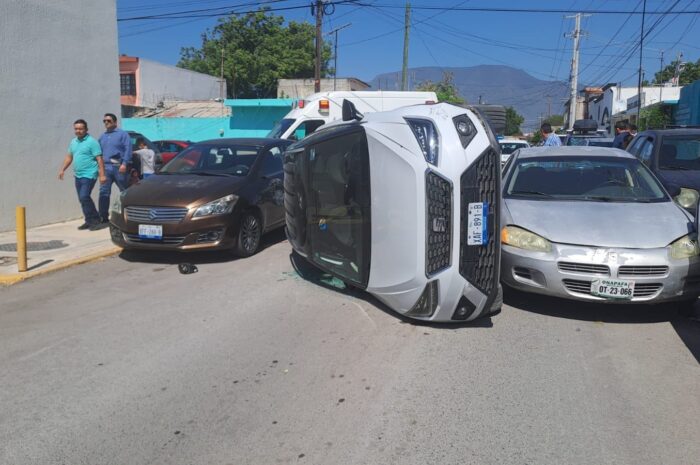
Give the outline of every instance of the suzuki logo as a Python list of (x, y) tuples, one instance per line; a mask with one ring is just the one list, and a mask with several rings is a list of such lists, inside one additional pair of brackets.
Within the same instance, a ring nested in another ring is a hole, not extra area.
[(152, 209), (149, 212), (148, 216), (150, 220), (155, 220), (157, 217), (158, 216), (156, 211)]
[(438, 217), (433, 219), (432, 224), (432, 230), (435, 232), (442, 233), (446, 232), (447, 228), (447, 219), (443, 217)]

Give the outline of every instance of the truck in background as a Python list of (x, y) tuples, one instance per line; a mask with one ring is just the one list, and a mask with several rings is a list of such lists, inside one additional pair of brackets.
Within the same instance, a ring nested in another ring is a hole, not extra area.
[(363, 114), (375, 112), (393, 110), (405, 106), (438, 102), (436, 92), (410, 91), (330, 91), (313, 94), (304, 99), (295, 101), (291, 110), (270, 132), (267, 137), (300, 140), (312, 133), (321, 126), (332, 121), (341, 120), (343, 100), (351, 101), (358, 111)]

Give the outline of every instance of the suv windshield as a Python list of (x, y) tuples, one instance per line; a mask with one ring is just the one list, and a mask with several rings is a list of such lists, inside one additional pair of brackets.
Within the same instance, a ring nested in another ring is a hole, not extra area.
[(288, 130), (295, 121), (295, 119), (289, 119), (285, 118), (278, 122), (273, 128), (267, 135), (266, 137), (271, 138), (281, 138), (284, 133)]
[(524, 198), (542, 200), (574, 200), (612, 202), (661, 202), (670, 200), (658, 182), (644, 165), (635, 159), (607, 157), (568, 157), (557, 157), (528, 158), (517, 161), (506, 184), (505, 196), (511, 198)]
[(663, 137), (659, 153), (658, 165), (660, 170), (700, 170), (700, 135), (692, 136), (667, 136)]
[(227, 144), (196, 144), (185, 149), (166, 165), (159, 173), (164, 174), (185, 174), (246, 176), (256, 160), (259, 148), (254, 146), (243, 146)]
[[(589, 135), (585, 136), (581, 135), (573, 135), (568, 138), (566, 145), (569, 146), (581, 146), (596, 145), (601, 146), (604, 141), (605, 138), (595, 135)], [(601, 142), (601, 144), (594, 144), (593, 141)], [(610, 146), (612, 146), (612, 141), (610, 141)]]

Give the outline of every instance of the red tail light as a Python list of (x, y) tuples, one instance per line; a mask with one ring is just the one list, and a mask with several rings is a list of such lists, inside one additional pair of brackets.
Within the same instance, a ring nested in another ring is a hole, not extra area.
[(303, 109), (305, 105), (305, 101), (302, 99), (301, 98), (298, 102), (298, 108)]

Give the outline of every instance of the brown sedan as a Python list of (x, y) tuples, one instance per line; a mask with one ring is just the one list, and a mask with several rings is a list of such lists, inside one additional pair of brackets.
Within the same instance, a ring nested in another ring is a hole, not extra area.
[(283, 152), (292, 141), (275, 139), (225, 139), (204, 141), (188, 147), (156, 174), (124, 191), (113, 205), (110, 218), (110, 230), (113, 243), (125, 248), (163, 250), (233, 249), (241, 256), (251, 256), (257, 251), (263, 233), (284, 225)]

